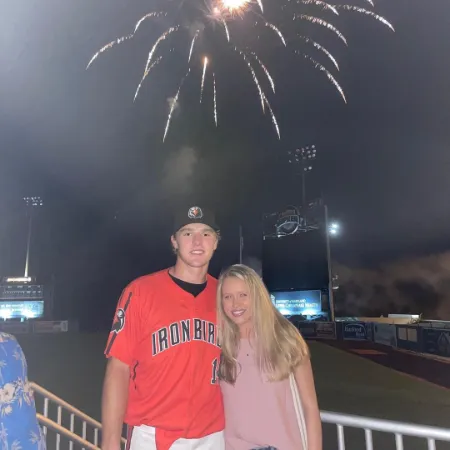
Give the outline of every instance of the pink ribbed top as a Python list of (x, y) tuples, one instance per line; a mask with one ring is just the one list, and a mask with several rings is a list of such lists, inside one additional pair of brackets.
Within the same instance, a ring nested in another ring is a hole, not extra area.
[(269, 382), (261, 375), (255, 359), (255, 353), (249, 341), (241, 338), (241, 347), (237, 358), (239, 363), (237, 380), (234, 386), (222, 381), (221, 386), (223, 396), (225, 412), (225, 432), (226, 450), (250, 450), (254, 448), (271, 446), (281, 450), (302, 450), (301, 436), (298, 427), (290, 386), (288, 379), (278, 382)]

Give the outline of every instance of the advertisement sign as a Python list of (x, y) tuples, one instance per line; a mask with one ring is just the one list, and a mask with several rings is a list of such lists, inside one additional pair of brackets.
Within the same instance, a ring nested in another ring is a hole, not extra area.
[(450, 357), (450, 329), (446, 329), (424, 328), (423, 331), (423, 347), (425, 352), (445, 357)]
[(14, 335), (19, 334), (25, 334), (29, 332), (30, 331), (29, 322), (10, 321), (12, 322), (6, 322), (0, 323), (0, 331), (10, 334)]
[(347, 323), (343, 323), (342, 336), (344, 340), (367, 340), (368, 338), (367, 328), (366, 325), (370, 325), (362, 322), (349, 322)]
[(373, 336), (374, 342), (385, 345), (393, 347), (397, 347), (397, 336), (396, 329), (395, 325), (391, 324), (379, 323), (373, 323)]
[(276, 308), (284, 315), (301, 315), (305, 316), (316, 315), (321, 311), (321, 290), (316, 290), (302, 291), (298, 290), (295, 291), (271, 292), (271, 299)]
[(29, 319), (42, 317), (44, 313), (44, 301), (40, 300), (36, 301), (22, 300), (11, 300), (7, 301), (3, 300), (0, 300), (0, 317), (4, 319)]
[(68, 332), (68, 321), (37, 321), (33, 323), (33, 328), (35, 333), (51, 333)]
[(396, 325), (397, 333), (397, 347), (403, 349), (419, 352), (421, 351), (421, 333), (419, 327), (411, 326), (406, 326)]
[(316, 336), (317, 338), (326, 339), (336, 339), (336, 328), (335, 323), (331, 322), (317, 322), (315, 323), (316, 331)]
[(297, 322), (296, 325), (300, 332), (302, 336), (306, 339), (311, 338), (315, 338), (316, 336), (316, 329), (315, 325), (317, 325), (313, 322), (309, 322), (305, 321), (306, 322)]
[(429, 328), (450, 329), (450, 322), (448, 321), (437, 321), (433, 320), (431, 321), (427, 321), (421, 322), (418, 324), (420, 327)]

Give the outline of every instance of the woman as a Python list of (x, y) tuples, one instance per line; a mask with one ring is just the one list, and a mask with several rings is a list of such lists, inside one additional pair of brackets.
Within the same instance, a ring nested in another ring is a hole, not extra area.
[[(245, 265), (233, 265), (219, 277), (218, 292), (218, 308), (222, 357), (219, 373), (225, 408), (225, 437), (227, 450), (277, 449), (282, 450), (322, 450), (321, 423), (308, 347), (296, 328), (275, 309), (265, 285), (255, 271)], [(300, 402), (302, 407), (300, 411), (296, 407)], [(295, 394), (300, 401), (295, 401)]]
[(33, 392), (28, 379), (26, 359), (20, 346), (14, 336), (0, 332), (0, 448), (7, 450), (45, 450), (45, 439), (37, 421)]

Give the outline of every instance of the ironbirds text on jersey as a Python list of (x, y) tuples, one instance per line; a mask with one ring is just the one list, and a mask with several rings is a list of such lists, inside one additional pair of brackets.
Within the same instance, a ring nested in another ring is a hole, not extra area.
[(130, 426), (148, 425), (156, 428), (156, 442), (158, 450), (168, 450), (173, 442), (179, 438), (196, 439), (224, 430), (224, 422), (222, 398), (217, 376), (220, 350), (217, 340), (216, 313), (216, 294), (217, 280), (208, 275), (206, 288), (196, 297), (185, 291), (171, 279), (167, 269), (135, 280), (124, 290), (118, 304), (114, 321), (105, 352), (106, 356), (119, 359), (130, 367), (129, 395), (125, 422)]

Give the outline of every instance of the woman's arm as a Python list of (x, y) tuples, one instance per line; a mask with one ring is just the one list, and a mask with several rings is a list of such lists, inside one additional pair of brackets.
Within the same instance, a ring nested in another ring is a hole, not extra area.
[(322, 429), (320, 415), (316, 393), (312, 368), (310, 360), (309, 358), (300, 364), (296, 369), (295, 376), (301, 401), (305, 417), (307, 433), (308, 449), (303, 450), (322, 450)]

